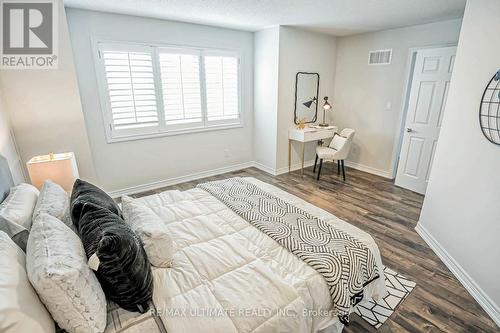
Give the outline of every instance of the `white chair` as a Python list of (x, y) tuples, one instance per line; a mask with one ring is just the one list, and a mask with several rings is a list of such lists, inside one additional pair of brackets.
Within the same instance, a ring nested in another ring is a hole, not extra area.
[(336, 133), (333, 138), (328, 147), (322, 146), (318, 146), (316, 149), (316, 155), (314, 167), (313, 172), (316, 173), (316, 168), (318, 157), (320, 161), (317, 177), (319, 181), (323, 160), (330, 160), (333, 162), (336, 160), (338, 164), (338, 172), (340, 175), (340, 168), (342, 168), (343, 179), (345, 182), (345, 173), (344, 160), (347, 158), (350, 151), (355, 131), (349, 128), (345, 128), (338, 134)]

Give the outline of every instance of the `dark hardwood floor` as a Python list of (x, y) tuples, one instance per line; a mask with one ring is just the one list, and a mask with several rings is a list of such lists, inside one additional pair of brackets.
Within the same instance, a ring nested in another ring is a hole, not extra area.
[(384, 264), (415, 281), (417, 286), (384, 325), (377, 331), (356, 315), (352, 314), (350, 326), (345, 328), (345, 333), (374, 332), (384, 333), (389, 332), (500, 332), (500, 330), (465, 289), (414, 230), (418, 220), (423, 200), (423, 196), (396, 186), (390, 180), (353, 169), (347, 169), (347, 181), (343, 182), (330, 162), (323, 166), (321, 181), (316, 181), (311, 168), (307, 168), (303, 175), (298, 171), (278, 176), (272, 176), (255, 168), (251, 168), (134, 195), (142, 196), (166, 190), (175, 189), (184, 190), (192, 188), (201, 182), (236, 176), (251, 176), (276, 186), (328, 211), (372, 235), (380, 249)]

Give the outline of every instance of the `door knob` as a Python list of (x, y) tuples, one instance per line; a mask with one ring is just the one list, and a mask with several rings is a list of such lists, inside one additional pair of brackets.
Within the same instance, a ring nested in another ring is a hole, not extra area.
[(411, 128), (406, 128), (406, 131), (409, 133), (413, 132), (413, 129)]

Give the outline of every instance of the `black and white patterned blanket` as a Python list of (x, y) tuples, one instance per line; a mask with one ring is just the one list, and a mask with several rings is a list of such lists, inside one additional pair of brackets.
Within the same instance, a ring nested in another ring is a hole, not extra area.
[(310, 266), (323, 276), (328, 284), (334, 307), (341, 322), (348, 325), (350, 309), (363, 299), (363, 287), (379, 277), (375, 257), (366, 245), (354, 237), (328, 223), (281, 199), (262, 190), (258, 187), (240, 178), (231, 178), (224, 180), (199, 184), (198, 187), (210, 193), (255, 227), (266, 234)]

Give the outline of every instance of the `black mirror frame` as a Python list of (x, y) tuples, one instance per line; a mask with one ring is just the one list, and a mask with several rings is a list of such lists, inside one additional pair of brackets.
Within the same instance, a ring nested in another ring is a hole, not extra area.
[(320, 81), (320, 77), (319, 73), (305, 72), (297, 72), (296, 76), (295, 85), (295, 93), (294, 114), (294, 122), (297, 126), (299, 124), (296, 113), (297, 111), (297, 94), (298, 78), (300, 74), (306, 75), (316, 75), (317, 77), (317, 87), (316, 96), (312, 96), (317, 98), (316, 99), (316, 105), (315, 114), (311, 121), (304, 122), (307, 123), (313, 123), (317, 121), (318, 109), (319, 88)]

